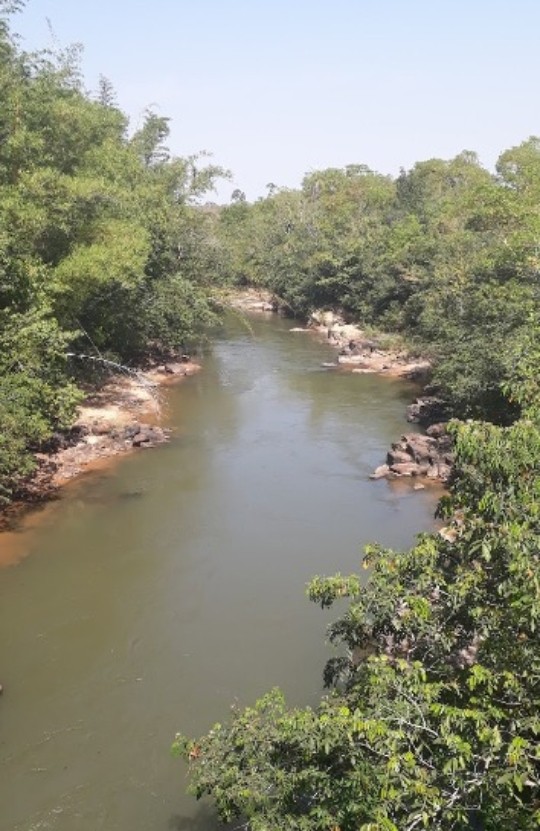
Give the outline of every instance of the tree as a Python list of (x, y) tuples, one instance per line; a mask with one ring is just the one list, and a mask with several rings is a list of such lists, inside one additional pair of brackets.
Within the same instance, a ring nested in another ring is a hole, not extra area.
[(134, 135), (131, 140), (131, 144), (136, 151), (146, 167), (158, 166), (169, 160), (169, 150), (163, 143), (168, 136), (170, 131), (168, 118), (156, 115), (151, 109), (147, 109), (144, 115), (144, 124)]
[(20, 484), (35, 468), (35, 460), (28, 450), (37, 449), (58, 430), (69, 427), (73, 419), (76, 405), (82, 397), (74, 384), (69, 381), (67, 350), (74, 333), (61, 331), (49, 309), (44, 308), (23, 313), (0, 312), (0, 420), (2, 427), (0, 438), (0, 503), (9, 500)]
[(101, 105), (107, 107), (116, 107), (116, 94), (112, 83), (105, 75), (99, 75), (99, 85), (98, 100)]
[(241, 204), (246, 203), (246, 196), (244, 192), (237, 188), (232, 191), (230, 199), (232, 204)]

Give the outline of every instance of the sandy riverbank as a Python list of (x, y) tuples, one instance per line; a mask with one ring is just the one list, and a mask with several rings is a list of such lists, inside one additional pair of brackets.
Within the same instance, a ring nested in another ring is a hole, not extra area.
[(163, 419), (162, 392), (164, 386), (176, 383), (197, 372), (201, 366), (190, 361), (164, 363), (147, 371), (139, 371), (124, 375), (115, 375), (101, 387), (91, 390), (78, 408), (77, 417), (69, 434), (58, 438), (57, 447), (50, 452), (36, 454), (37, 467), (33, 475), (20, 489), (20, 499), (8, 507), (0, 517), (0, 525), (8, 526), (15, 516), (25, 505), (51, 498), (66, 483), (85, 472), (109, 464), (117, 456), (139, 449), (149, 448), (167, 440), (168, 432), (162, 426)]
[(82, 437), (74, 446), (61, 449), (48, 458), (56, 467), (52, 480), (53, 485), (57, 486), (79, 474), (90, 464), (105, 457), (110, 457), (139, 448), (147, 448), (167, 440), (167, 433), (162, 427), (162, 388), (192, 375), (199, 370), (200, 366), (191, 362), (170, 363), (128, 376), (115, 377), (100, 389), (91, 393), (79, 408), (75, 428), (81, 429)]

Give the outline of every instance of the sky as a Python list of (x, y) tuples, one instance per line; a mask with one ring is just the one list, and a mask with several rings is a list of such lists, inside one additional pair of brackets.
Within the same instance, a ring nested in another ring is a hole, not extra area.
[(140, 125), (146, 108), (171, 119), (170, 151), (181, 156), (204, 150), (211, 152), (215, 163), (233, 171), (233, 182), (220, 186), (214, 200), (227, 201), (233, 188), (240, 188), (250, 200), (265, 195), (268, 182), (281, 187), (298, 187), (305, 172), (357, 163), (392, 176), (426, 158), (451, 158), (465, 149), (478, 152), (481, 162), (491, 169), (502, 151), (540, 132), (540, 0), (144, 0), (28, 0), (24, 11), (13, 18), (12, 28), (21, 35), (24, 50), (81, 43), (84, 47), (82, 62), (86, 88), (96, 91), (100, 74), (112, 81), (119, 105), (129, 116), (132, 129)]

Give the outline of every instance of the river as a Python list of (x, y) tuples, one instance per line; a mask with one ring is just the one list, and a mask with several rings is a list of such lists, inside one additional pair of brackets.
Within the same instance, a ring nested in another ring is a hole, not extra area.
[(226, 716), (231, 702), (249, 703), (272, 686), (281, 686), (292, 704), (314, 703), (320, 693), (323, 662), (332, 654), (324, 639), (325, 627), (337, 612), (322, 612), (305, 599), (305, 584), (313, 574), (358, 571), (362, 544), (376, 540), (398, 548), (410, 545), (416, 533), (433, 525), (434, 495), (367, 479), (371, 470), (383, 460), (388, 446), (405, 429), (404, 410), (414, 391), (409, 384), (385, 378), (325, 371), (320, 364), (335, 358), (334, 350), (305, 334), (289, 332), (290, 322), (260, 317), (247, 326), (233, 319), (206, 355), (202, 373), (163, 393), (168, 423), (174, 430), (171, 442), (152, 451), (138, 452), (65, 488), (61, 499), (34, 513), (21, 523), (16, 536), (20, 564), (0, 570), (0, 678), (6, 689), (0, 700), (0, 824), (3, 831), (210, 831), (217, 827), (210, 809), (187, 796), (184, 764), (170, 757), (169, 748), (177, 729), (195, 736)]

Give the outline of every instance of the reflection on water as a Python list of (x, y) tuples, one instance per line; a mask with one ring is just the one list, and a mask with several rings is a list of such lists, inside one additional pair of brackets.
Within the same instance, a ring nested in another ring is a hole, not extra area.
[(375, 539), (396, 547), (408, 545), (417, 531), (430, 526), (434, 503), (428, 493), (396, 492), (385, 482), (369, 482), (368, 475), (404, 427), (404, 407), (412, 391), (406, 384), (365, 375), (346, 375), (323, 370), (320, 365), (334, 357), (329, 347), (303, 335), (288, 334), (288, 322), (255, 320), (251, 332), (234, 322), (216, 341), (202, 373), (167, 391), (167, 417), (175, 432), (170, 444), (137, 454), (68, 486), (61, 500), (30, 516), (22, 529), (0, 540), (1, 549), (15, 553), (20, 565), (0, 571), (0, 678), (7, 689), (0, 703), (0, 789), (3, 830), (164, 831), (169, 828), (209, 831), (217, 826), (210, 809), (185, 796), (184, 768), (168, 754), (176, 730), (195, 733), (226, 717), (231, 702), (247, 703), (275, 684), (283, 687), (292, 703), (314, 702), (319, 694), (322, 665), (329, 654), (323, 632), (331, 617), (306, 602), (303, 589), (311, 574), (357, 570), (362, 544)]

